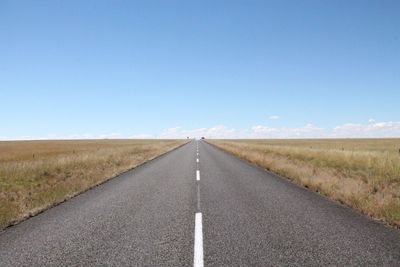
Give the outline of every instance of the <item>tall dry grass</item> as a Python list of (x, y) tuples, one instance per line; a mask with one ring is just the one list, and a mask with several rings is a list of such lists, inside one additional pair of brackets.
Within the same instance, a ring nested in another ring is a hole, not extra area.
[(331, 140), (209, 140), (208, 142), (255, 164), (291, 179), (305, 186), (366, 213), (376, 218), (382, 219), (391, 224), (400, 226), (400, 139), (341, 139)]
[(85, 141), (34, 141), (0, 142), (0, 229), (8, 225), (38, 212), (77, 194), (118, 174), (145, 162), (186, 142), (181, 140), (95, 140)]

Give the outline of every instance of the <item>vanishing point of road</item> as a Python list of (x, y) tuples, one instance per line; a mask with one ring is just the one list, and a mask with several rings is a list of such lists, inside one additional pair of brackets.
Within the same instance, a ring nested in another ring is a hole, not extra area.
[(400, 232), (277, 176), (253, 166), (202, 141), (193, 141), (150, 162), (132, 170), (17, 225), (0, 232), (0, 266), (328, 266), (400, 266)]

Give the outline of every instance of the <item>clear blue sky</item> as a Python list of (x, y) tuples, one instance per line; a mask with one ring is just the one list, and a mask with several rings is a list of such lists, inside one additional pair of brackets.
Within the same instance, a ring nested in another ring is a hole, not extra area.
[(342, 135), (400, 136), (400, 1), (293, 1), (80, 1), (15, 1), (2, 0), (0, 6), (0, 138), (51, 138), (89, 135), (93, 137), (115, 133), (122, 137), (141, 135), (159, 137), (177, 134), (209, 134), (227, 136), (219, 132), (231, 133), (232, 137), (251, 136), (257, 131), (257, 137), (290, 136), (309, 131), (314, 133), (309, 136), (329, 136), (343, 129)]

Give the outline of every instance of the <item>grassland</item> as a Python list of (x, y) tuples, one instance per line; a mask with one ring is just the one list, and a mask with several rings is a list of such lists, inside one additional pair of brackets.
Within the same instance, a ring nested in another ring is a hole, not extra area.
[(85, 141), (30, 141), (0, 142), (0, 229), (8, 225), (39, 212), (57, 203), (61, 202), (110, 178), (120, 173), (143, 163), (184, 143), (182, 140), (97, 140)]
[(286, 177), (300, 184), (318, 192), (328, 197), (346, 204), (373, 217), (383, 220), (393, 225), (400, 227), (400, 139), (339, 139), (331, 140), (209, 140), (208, 142), (261, 167)]

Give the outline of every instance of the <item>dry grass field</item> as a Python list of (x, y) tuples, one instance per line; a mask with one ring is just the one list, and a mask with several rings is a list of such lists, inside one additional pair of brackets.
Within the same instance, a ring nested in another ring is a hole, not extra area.
[(91, 140), (81, 141), (26, 141), (0, 142), (0, 229), (6, 226), (38, 212), (92, 187), (120, 173), (136, 166), (170, 150), (186, 142), (182, 140)]
[(266, 169), (291, 179), (300, 184), (319, 192), (328, 197), (346, 204), (373, 217), (384, 220), (390, 224), (400, 226), (400, 139), (339, 139), (331, 140), (208, 140), (208, 142)]

